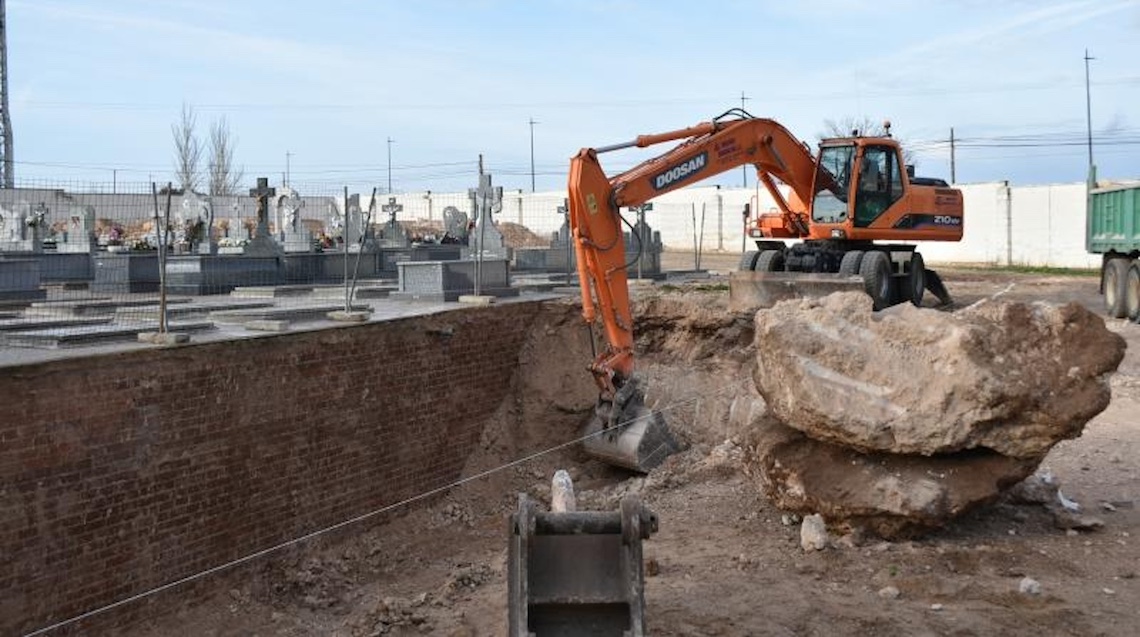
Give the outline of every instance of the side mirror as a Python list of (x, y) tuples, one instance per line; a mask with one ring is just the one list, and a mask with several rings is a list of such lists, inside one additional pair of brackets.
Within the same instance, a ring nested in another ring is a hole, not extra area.
[(906, 168), (906, 172), (908, 179), (914, 179), (915, 175), (915, 166), (912, 164), (908, 164), (904, 167)]
[(750, 203), (746, 203), (744, 204), (743, 213), (743, 217), (746, 219), (750, 217)]

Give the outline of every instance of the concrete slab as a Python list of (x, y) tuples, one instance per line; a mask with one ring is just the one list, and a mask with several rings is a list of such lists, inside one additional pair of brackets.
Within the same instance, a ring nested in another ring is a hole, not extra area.
[[(377, 285), (370, 282), (365, 286), (357, 285), (353, 294), (354, 300), (367, 299), (386, 298), (393, 292), (399, 290), (396, 283)], [(314, 288), (311, 295), (313, 298), (328, 299), (338, 299), (343, 301), (345, 294), (345, 289), (342, 284), (338, 286), (322, 286)]]
[[(270, 300), (243, 300), (235, 299), (214, 301), (180, 303), (168, 306), (166, 310), (168, 320), (176, 318), (205, 317), (210, 313), (216, 311), (273, 307), (274, 303)], [(116, 320), (137, 320), (158, 321), (160, 316), (159, 306), (155, 304), (146, 306), (122, 307), (116, 309), (114, 316)]]
[(252, 320), (244, 323), (243, 325), (246, 329), (255, 331), (276, 332), (285, 332), (289, 330), (291, 323), (286, 320)]
[(190, 334), (183, 332), (171, 332), (141, 332), (137, 334), (137, 338), (138, 342), (154, 344), (155, 345), (171, 345), (188, 343), (190, 340)]
[[(111, 324), (35, 330), (9, 333), (5, 338), (5, 345), (13, 347), (23, 347), (52, 349), (81, 346), (111, 341), (137, 341), (139, 333), (153, 327), (153, 325), (137, 323), (132, 325)], [(193, 332), (213, 329), (213, 322), (182, 322), (169, 324), (168, 330), (174, 332)]]
[(234, 290), (230, 292), (230, 296), (236, 298), (275, 298), (305, 296), (311, 294), (314, 289), (314, 285), (301, 285), (260, 286), (242, 286), (234, 288)]
[(459, 295), (458, 302), (462, 304), (473, 305), (490, 305), (494, 303), (497, 298), (493, 296), (483, 295)]
[(371, 311), (366, 311), (346, 312), (342, 310), (339, 310), (330, 312), (326, 315), (328, 319), (340, 322), (366, 322), (371, 315)]
[[(243, 324), (255, 320), (287, 320), (292, 321), (321, 320), (326, 318), (328, 313), (344, 309), (343, 305), (319, 304), (307, 305), (296, 305), (249, 309), (233, 310), (223, 310), (212, 312), (208, 315), (209, 320), (224, 324)], [(368, 306), (360, 305), (353, 305), (351, 310), (366, 310)]]
[(112, 319), (108, 316), (95, 317), (49, 318), (26, 318), (20, 317), (0, 319), (0, 333), (6, 332), (27, 331), (45, 329), (75, 327), (79, 326), (98, 325), (110, 323)]
[[(95, 298), (77, 300), (45, 301), (32, 303), (24, 312), (26, 317), (43, 316), (53, 317), (104, 316), (114, 315), (119, 308), (128, 307), (137, 307), (156, 304), (156, 300), (153, 296), (148, 298), (136, 299), (125, 299)], [(191, 299), (184, 297), (167, 298), (167, 304), (171, 305), (190, 302)]]

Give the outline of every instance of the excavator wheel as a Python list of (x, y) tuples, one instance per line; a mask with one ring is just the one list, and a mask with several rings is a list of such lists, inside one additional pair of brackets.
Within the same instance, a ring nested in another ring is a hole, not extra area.
[(859, 274), (863, 278), (865, 291), (873, 299), (873, 309), (877, 311), (890, 306), (892, 302), (893, 292), (893, 284), (890, 260), (886, 252), (876, 251), (868, 251), (861, 261)]
[(784, 271), (785, 261), (783, 251), (771, 249), (773, 250), (764, 250), (759, 253), (754, 269), (756, 272), (775, 272)]
[(756, 265), (757, 259), (760, 253), (759, 251), (751, 250), (743, 253), (739, 265), (738, 270), (742, 272), (753, 271)]
[(1103, 280), (1103, 289), (1107, 313), (1111, 318), (1124, 318), (1127, 314), (1126, 300), (1127, 296), (1127, 280), (1130, 261), (1124, 258), (1116, 258), (1107, 262), (1104, 267)]
[(864, 256), (864, 252), (860, 250), (851, 250), (843, 254), (838, 271), (840, 275), (851, 276), (857, 276), (860, 272), (860, 265)]
[(923, 257), (917, 251), (912, 253), (909, 265), (909, 273), (906, 280), (909, 288), (909, 299), (914, 306), (921, 307), (926, 286), (926, 273)]

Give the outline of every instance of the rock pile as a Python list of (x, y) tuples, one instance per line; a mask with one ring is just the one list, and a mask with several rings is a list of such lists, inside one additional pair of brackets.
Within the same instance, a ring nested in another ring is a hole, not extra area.
[(783, 508), (802, 513), (821, 513), (830, 524), (849, 522), (890, 538), (940, 526), (948, 519), (991, 499), (1031, 474), (1054, 444), (1079, 435), (1086, 422), (1106, 407), (1111, 397), (1107, 377), (1123, 360), (1124, 339), (1106, 329), (1102, 320), (1076, 303), (1060, 307), (989, 300), (953, 314), (903, 304), (875, 314), (868, 296), (843, 292), (819, 299), (790, 300), (756, 313), (756, 387), (768, 404), (768, 414), (758, 426), (752, 453), (766, 491)]

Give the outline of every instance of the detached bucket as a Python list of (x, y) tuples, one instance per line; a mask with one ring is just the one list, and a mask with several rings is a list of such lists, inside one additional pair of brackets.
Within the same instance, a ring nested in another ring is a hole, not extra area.
[(509, 636), (516, 637), (644, 637), (644, 574), (642, 542), (658, 529), (657, 517), (633, 494), (623, 498), (619, 512), (544, 512), (524, 494), (520, 494), (518, 511), (511, 516), (508, 570)]

